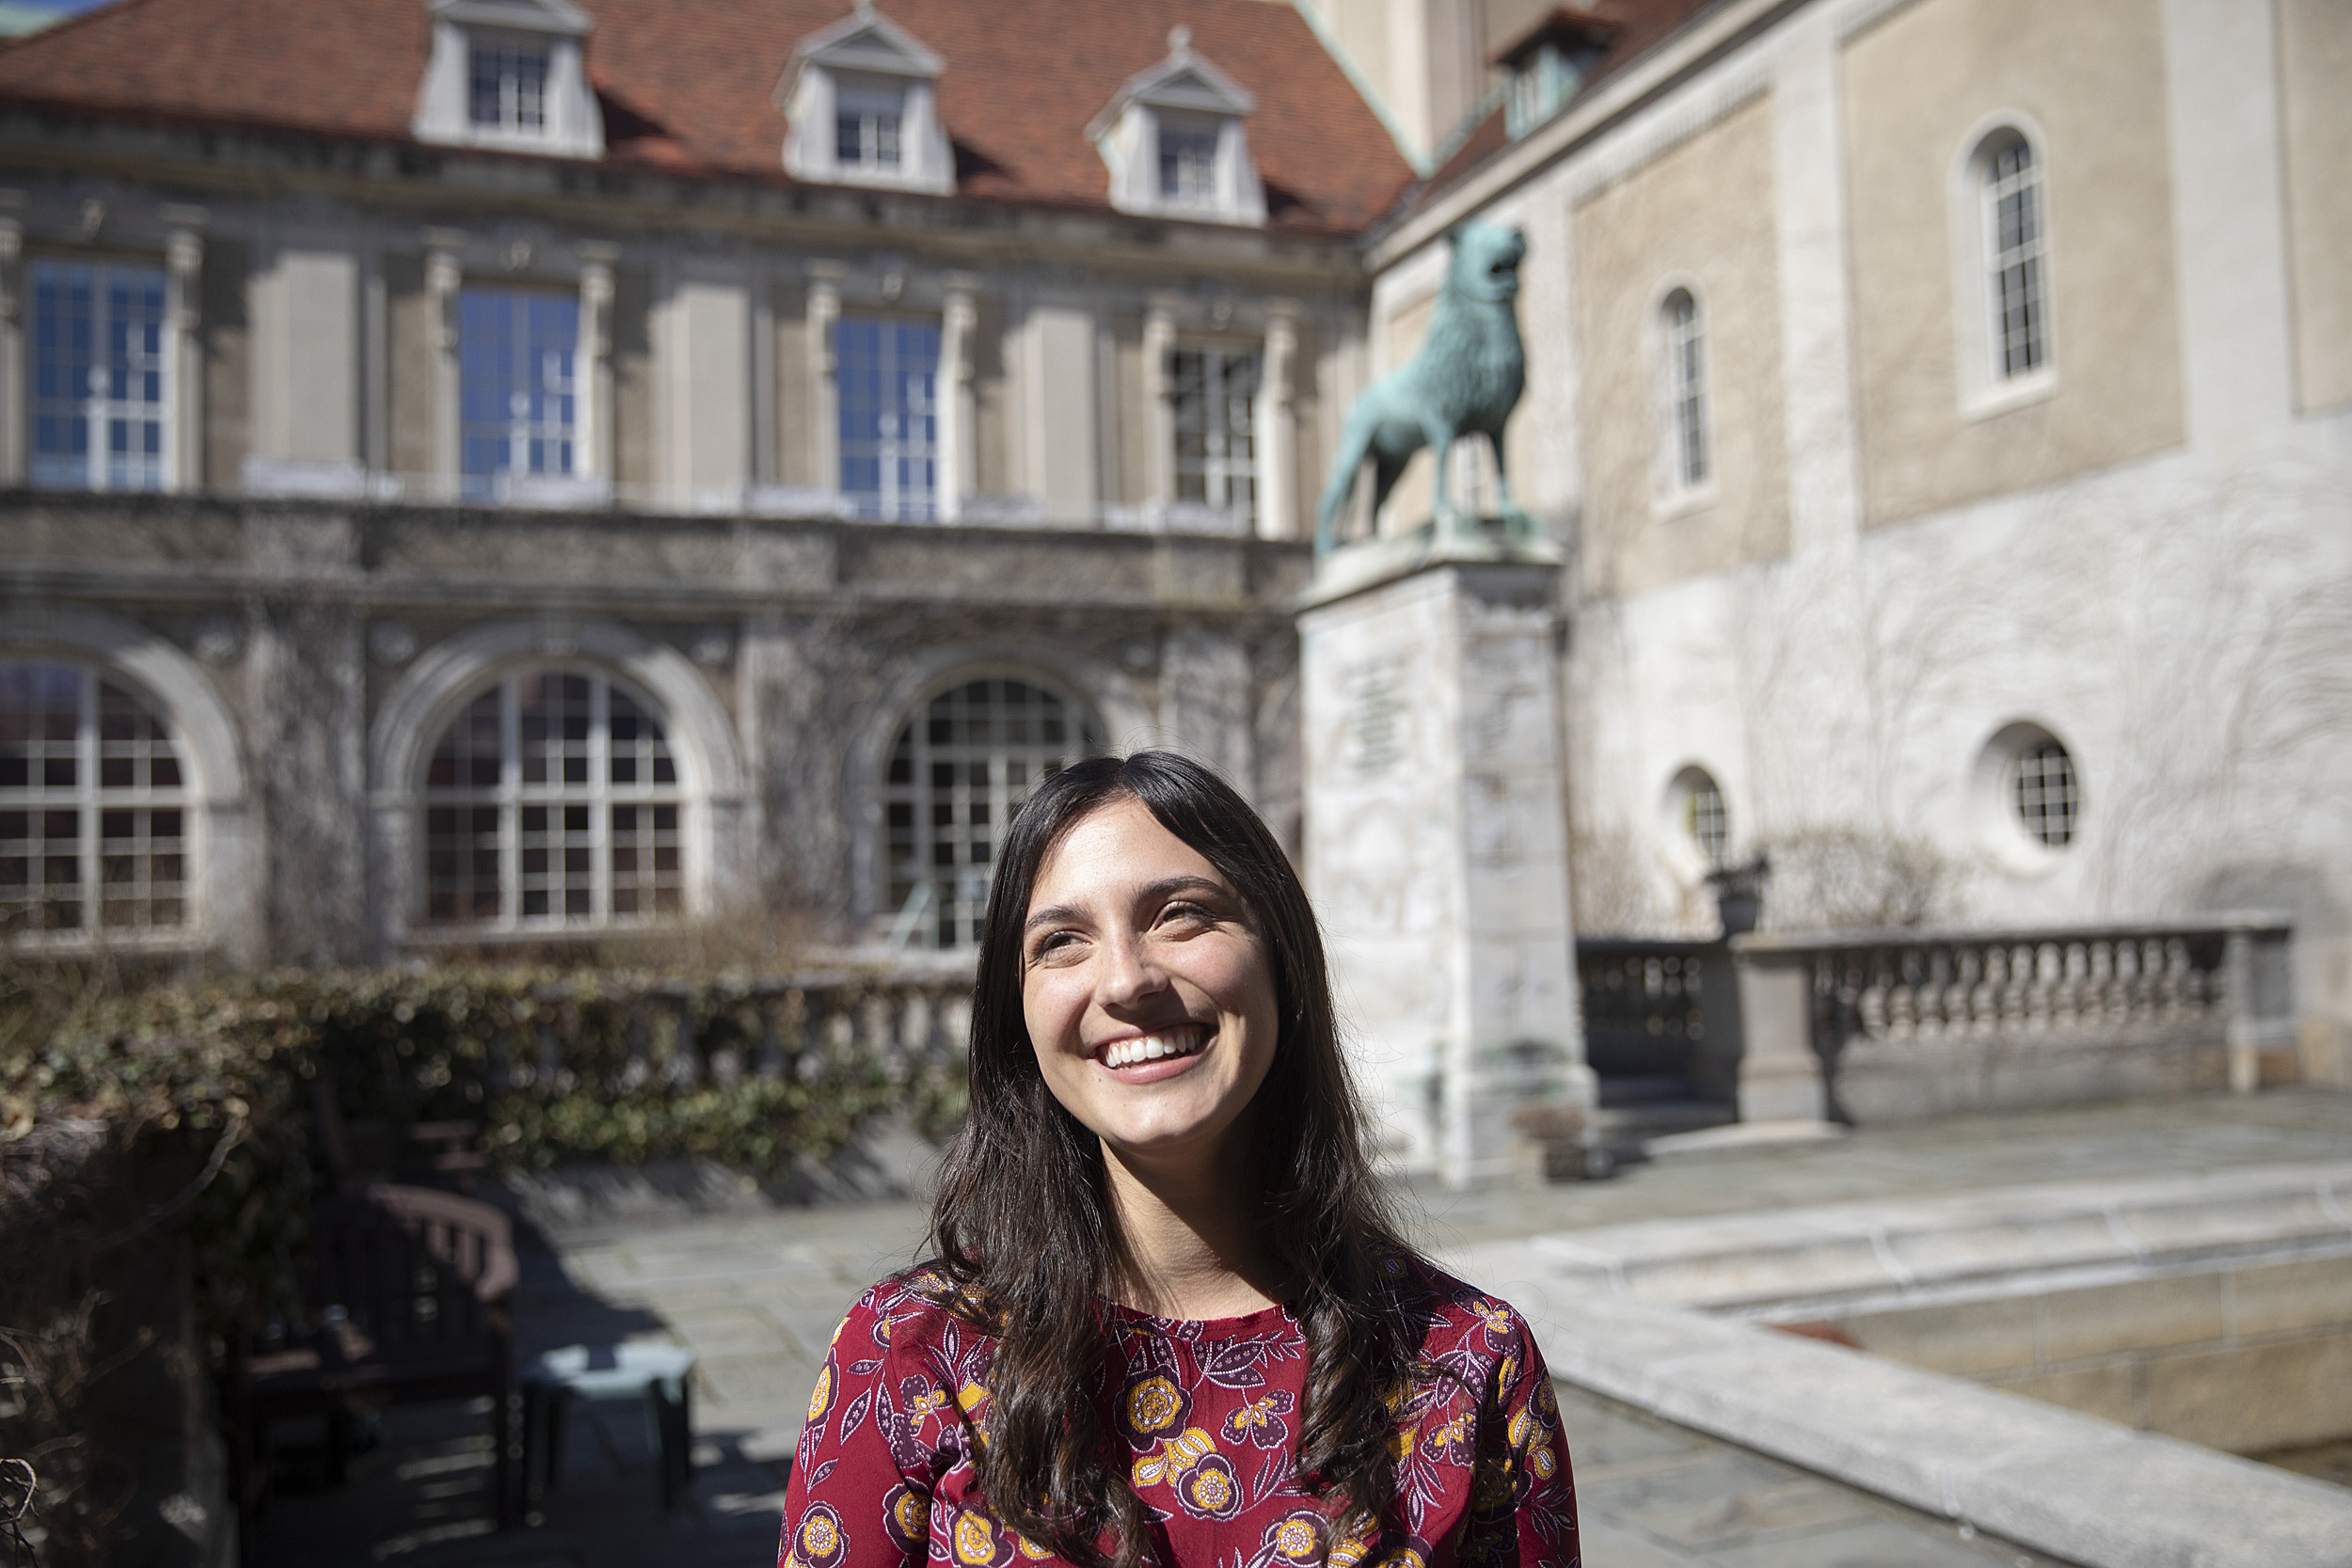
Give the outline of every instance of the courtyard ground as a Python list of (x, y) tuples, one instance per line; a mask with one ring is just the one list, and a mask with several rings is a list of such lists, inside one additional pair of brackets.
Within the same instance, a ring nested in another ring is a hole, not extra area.
[[(659, 1510), (643, 1415), (627, 1403), (577, 1406), (563, 1475), (531, 1528), (493, 1534), (486, 1526), (489, 1461), (483, 1417), (453, 1405), (391, 1413), (342, 1489), (282, 1495), (255, 1538), (255, 1562), (267, 1565), (395, 1562), (493, 1568), (602, 1568), (656, 1561), (683, 1568), (771, 1561), (787, 1464), (824, 1349), (844, 1307), (870, 1281), (916, 1258), (924, 1212), (910, 1200), (777, 1208), (748, 1197), (715, 1213), (647, 1203), (622, 1216), (594, 1207), (524, 1229), (524, 1277), (516, 1297), (517, 1352), (639, 1338), (673, 1340), (696, 1352), (696, 1481), (675, 1514)], [(2066, 1180), (2119, 1180), (2352, 1156), (2352, 1095), (2276, 1091), (2261, 1096), (2034, 1112), (1863, 1130), (1836, 1141), (1709, 1153), (1631, 1166), (1607, 1181), (1461, 1194), (1417, 1186), (1406, 1195), (1417, 1237), (1433, 1251), (1606, 1225)], [(1597, 1397), (1563, 1387), (1591, 1568), (1957, 1568), (2048, 1560)], [(2342, 1458), (2314, 1455), (2308, 1468), (2326, 1475)]]

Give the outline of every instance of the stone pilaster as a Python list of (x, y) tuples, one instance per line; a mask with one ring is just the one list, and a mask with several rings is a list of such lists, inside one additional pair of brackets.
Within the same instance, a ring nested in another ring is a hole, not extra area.
[(425, 287), (434, 354), (432, 449), (432, 477), (437, 490), (444, 495), (455, 494), (461, 466), (458, 344), (459, 296), (463, 281), (462, 252), (467, 240), (463, 231), (428, 228), (421, 236), (426, 248)]
[(1289, 538), (1297, 535), (1296, 499), (1298, 493), (1294, 378), (1297, 341), (1295, 308), (1286, 301), (1276, 303), (1269, 314), (1262, 354), (1261, 391), (1257, 412), (1257, 531), (1263, 538)]
[(977, 492), (976, 400), (973, 339), (977, 327), (977, 278), (963, 273), (946, 277), (935, 401), (938, 420), (936, 500), (940, 521), (954, 522), (961, 517), (964, 499)]
[(575, 471), (582, 478), (611, 481), (614, 476), (615, 432), (612, 317), (615, 293), (614, 265), (619, 256), (618, 245), (593, 242), (580, 245), (579, 338), (575, 379), (580, 404), (577, 413)]
[(207, 214), (201, 207), (168, 205), (161, 211), (167, 229), (166, 384), (170, 401), (165, 483), (169, 489), (187, 493), (204, 488), (204, 359), (201, 335), (202, 268)]

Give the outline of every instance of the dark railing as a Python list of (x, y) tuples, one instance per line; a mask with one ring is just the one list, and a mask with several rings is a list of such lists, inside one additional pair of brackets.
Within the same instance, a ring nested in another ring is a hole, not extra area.
[(1690, 942), (1623, 939), (1584, 939), (1576, 943), (1588, 1065), (1602, 1077), (1689, 1076), (1706, 1037), (1703, 1003), (1705, 955), (1723, 952), (1721, 946)]

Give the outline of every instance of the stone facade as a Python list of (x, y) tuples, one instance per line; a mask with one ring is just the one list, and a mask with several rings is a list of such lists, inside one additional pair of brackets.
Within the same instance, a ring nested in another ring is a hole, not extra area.
[(145, 934), (151, 944), (214, 946), (248, 961), (377, 962), (485, 937), (421, 919), (419, 837), (428, 755), (469, 703), (515, 670), (605, 672), (642, 696), (664, 726), (680, 781), (686, 911), (718, 922), (775, 911), (806, 917), (805, 937), (852, 944), (886, 934), (882, 794), (894, 740), (937, 693), (976, 679), (1010, 678), (1069, 697), (1114, 746), (1175, 745), (1216, 761), (1295, 845), (1299, 830), (1295, 641), (1285, 608), (1306, 579), (1306, 545), (1234, 538), (497, 511), (279, 501), (43, 496), (10, 502), (10, 596), (0, 610), (0, 646), (9, 657), (97, 662), (135, 686), (182, 736), (200, 885), (184, 928)]

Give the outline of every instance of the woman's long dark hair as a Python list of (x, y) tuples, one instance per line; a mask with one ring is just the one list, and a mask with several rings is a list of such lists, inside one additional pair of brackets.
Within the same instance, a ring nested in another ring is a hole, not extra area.
[[(1270, 1258), (1290, 1282), (1309, 1354), (1297, 1459), (1301, 1482), (1337, 1504), (1335, 1524), (1353, 1534), (1379, 1527), (1396, 1483), (1389, 1398), (1407, 1378), (1420, 1337), (1391, 1275), (1405, 1250), (1365, 1149), (1364, 1112), (1341, 1053), (1319, 931), (1303, 889), (1276, 840), (1248, 804), (1210, 769), (1172, 752), (1082, 761), (1043, 783), (1012, 821), (990, 891), (970, 1033), (970, 1113), (945, 1162), (931, 1226), (943, 1268), (965, 1294), (961, 1312), (1000, 1338), (988, 1380), (992, 1397), (978, 1478), (992, 1509), (1004, 1523), (1088, 1568), (1134, 1568), (1147, 1548), (1149, 1518), (1104, 1422), (1103, 1393), (1111, 1348), (1104, 1302), (1114, 1293), (1121, 1250), (1100, 1141), (1054, 1099), (1039, 1069), (1023, 1008), (1023, 927), (1041, 862), (1076, 821), (1123, 798), (1138, 800), (1168, 832), (1201, 854), (1241, 896), (1272, 967), (1280, 1024), (1273, 1062), (1253, 1103), (1261, 1231)], [(1263, 1104), (1284, 1108), (1279, 1123), (1254, 1113)]]

